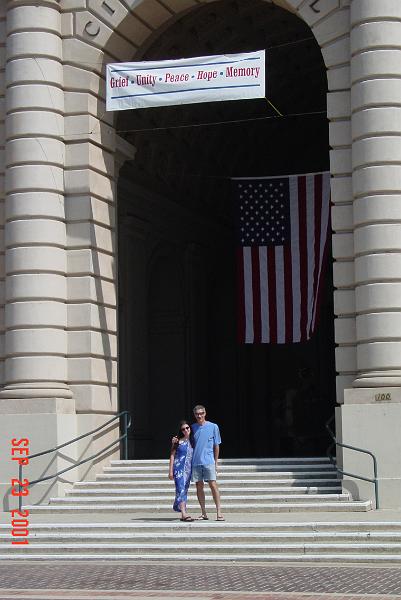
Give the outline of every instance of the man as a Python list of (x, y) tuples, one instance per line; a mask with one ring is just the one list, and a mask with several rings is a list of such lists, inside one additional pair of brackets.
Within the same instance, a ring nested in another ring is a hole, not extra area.
[(221, 442), (220, 434), (218, 425), (212, 422), (206, 421), (206, 411), (205, 407), (201, 405), (194, 406), (193, 412), (196, 419), (196, 423), (192, 425), (192, 432), (194, 443), (194, 448), (192, 464), (192, 480), (196, 485), (197, 496), (201, 509), (201, 514), (198, 520), (208, 520), (205, 503), (204, 482), (207, 481), (209, 485), (217, 511), (217, 521), (225, 521), (224, 517), (221, 512), (220, 494), (216, 480), (216, 473), (218, 465), (219, 451), (219, 446)]

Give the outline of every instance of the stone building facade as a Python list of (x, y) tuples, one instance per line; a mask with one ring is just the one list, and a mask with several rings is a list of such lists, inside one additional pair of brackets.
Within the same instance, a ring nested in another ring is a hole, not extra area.
[[(193, 0), (4, 0), (0, 5), (0, 272), (0, 338), (1, 488), (5, 494), (16, 471), (9, 459), (11, 437), (29, 437), (32, 452), (55, 446), (108, 420), (119, 409), (118, 370), (116, 204), (119, 173), (126, 160), (134, 160), (135, 148), (115, 132), (115, 115), (105, 111), (105, 64), (143, 56), (144, 48), (182, 14), (188, 14), (203, 3)], [(379, 462), (381, 506), (401, 506), (401, 468), (399, 460), (401, 419), (401, 4), (396, 0), (272, 0), (273, 4), (298, 16), (309, 28), (321, 49), (328, 80), (327, 108), (332, 182), (332, 238), (337, 386), (336, 426), (339, 440), (374, 451)], [(51, 460), (47, 458), (30, 466), (30, 477), (60, 469), (72, 460), (94, 451), (118, 434), (112, 427), (107, 439), (94, 437), (68, 449)], [(370, 474), (370, 463), (354, 452), (338, 455), (346, 471)], [(346, 479), (344, 484), (363, 498), (372, 497), (371, 484)], [(32, 500), (44, 499), (49, 492), (48, 483), (32, 489)], [(88, 475), (87, 466), (69, 476), (71, 480)], [(52, 496), (63, 491), (63, 482), (51, 485)]]

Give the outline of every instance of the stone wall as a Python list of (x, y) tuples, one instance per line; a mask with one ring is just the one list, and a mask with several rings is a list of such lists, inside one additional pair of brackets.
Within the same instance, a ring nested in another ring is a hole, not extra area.
[[(136, 151), (117, 138), (112, 114), (105, 111), (104, 69), (106, 62), (139, 59), (147, 45), (177, 16), (199, 4), (194, 0), (142, 0), (48, 0), (37, 6), (27, 1), (9, 0), (7, 22), (7, 123), (5, 205), (5, 298), (0, 300), (6, 304), (5, 374), (1, 402), (35, 398), (43, 404), (30, 403), (25, 413), (46, 410), (66, 417), (64, 430), (58, 416), (56, 441), (68, 433), (85, 431), (117, 411), (117, 285), (115, 225), (116, 211), (116, 182), (120, 165)], [(393, 399), (397, 397), (401, 379), (399, 310), (400, 192), (399, 154), (400, 108), (399, 38), (401, 15), (399, 0), (277, 0), (277, 4), (295, 12), (309, 25), (320, 46), (328, 72), (328, 116), (330, 123), (333, 240), (338, 386), (338, 401), (343, 403), (344, 389), (354, 385), (371, 389), (387, 385), (394, 386)], [(4, 105), (4, 69), (0, 71), (0, 145), (2, 150)], [(375, 403), (373, 391), (346, 395), (349, 403)], [(4, 61), (5, 20), (0, 12), (0, 69)], [(351, 443), (358, 437), (356, 429), (343, 423), (342, 431)], [(383, 445), (379, 449), (384, 461), (387, 451)], [(358, 424), (360, 419), (350, 415), (350, 423)]]
[[(400, 107), (401, 71), (401, 4), (395, 0), (353, 0), (351, 15), (351, 82), (353, 195), (355, 274), (355, 295), (357, 358), (357, 377), (353, 384), (354, 388), (345, 390), (343, 407), (337, 412), (343, 441), (370, 450), (377, 457), (381, 507), (400, 507), (401, 487), (401, 469), (398, 459), (399, 428), (401, 421), (401, 329), (400, 324), (401, 242), (401, 111)], [(349, 472), (371, 477), (373, 472), (370, 458), (353, 451), (344, 451), (342, 458)], [(372, 484), (359, 482), (352, 478), (346, 478), (344, 485), (353, 491), (358, 490), (362, 497), (372, 496)]]
[[(115, 160), (116, 140), (112, 124), (114, 115), (105, 112), (103, 72), (104, 68), (103, 52), (91, 42), (92, 37), (91, 18), (86, 11), (86, 2), (76, 1), (61, 2), (64, 62), (66, 159), (65, 166), (65, 201), (67, 236), (67, 316), (68, 338), (68, 380), (76, 401), (77, 413), (111, 413), (117, 411), (117, 289), (115, 223), (116, 218), (115, 195)], [(96, 12), (102, 3), (90, 2)]]
[(0, 382), (3, 382), (4, 372), (4, 308), (5, 296), (4, 298), (5, 286), (4, 255), (4, 201), (5, 179), (5, 118), (6, 114), (5, 95), (6, 79), (5, 75), (6, 53), (6, 7), (4, 1), (0, 6), (0, 230), (1, 234), (0, 237), (0, 341)]

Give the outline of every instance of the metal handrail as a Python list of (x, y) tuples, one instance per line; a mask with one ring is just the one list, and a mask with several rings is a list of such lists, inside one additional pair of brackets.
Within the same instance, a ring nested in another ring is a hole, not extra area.
[(122, 411), (102, 425), (84, 434), (57, 446), (53, 448), (24, 457), (30, 462), (34, 458), (58, 451), (61, 448), (65, 447), (97, 432), (103, 429), (116, 420), (123, 417), (123, 425), (124, 433), (110, 444), (95, 454), (82, 460), (51, 475), (40, 478), (33, 481), (29, 481), (26, 485), (22, 486), (22, 469), (23, 465), (19, 462), (19, 473), (18, 477), (19, 481), (19, 511), (22, 507), (22, 498), (21, 491), (23, 487), (30, 487), (30, 486), (56, 477), (98, 457), (120, 441), (124, 439), (124, 459), (128, 460), (128, 430), (131, 425), (131, 417), (128, 411)]
[[(326, 454), (332, 464), (340, 474), (372, 483), (375, 489), (375, 505), (376, 509), (379, 509), (379, 486), (377, 474), (377, 460), (375, 456), (371, 451), (350, 445), (338, 442), (333, 432), (330, 427), (330, 425), (334, 419), (334, 414), (326, 423), (325, 427), (333, 441), (331, 445), (328, 448)], [(334, 458), (331, 454), (332, 448), (337, 446), (366, 454), (372, 457), (373, 463), (374, 478), (373, 479), (351, 473), (344, 471), (338, 467)]]

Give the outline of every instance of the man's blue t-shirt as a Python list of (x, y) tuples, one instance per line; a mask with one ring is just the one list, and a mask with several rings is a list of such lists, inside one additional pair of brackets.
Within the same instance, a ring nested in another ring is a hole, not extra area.
[(219, 427), (212, 422), (206, 421), (204, 425), (199, 425), (196, 423), (192, 425), (192, 432), (195, 445), (193, 453), (193, 458), (192, 462), (193, 466), (206, 465), (210, 465), (215, 463), (213, 449), (214, 445), (219, 445), (221, 442)]

